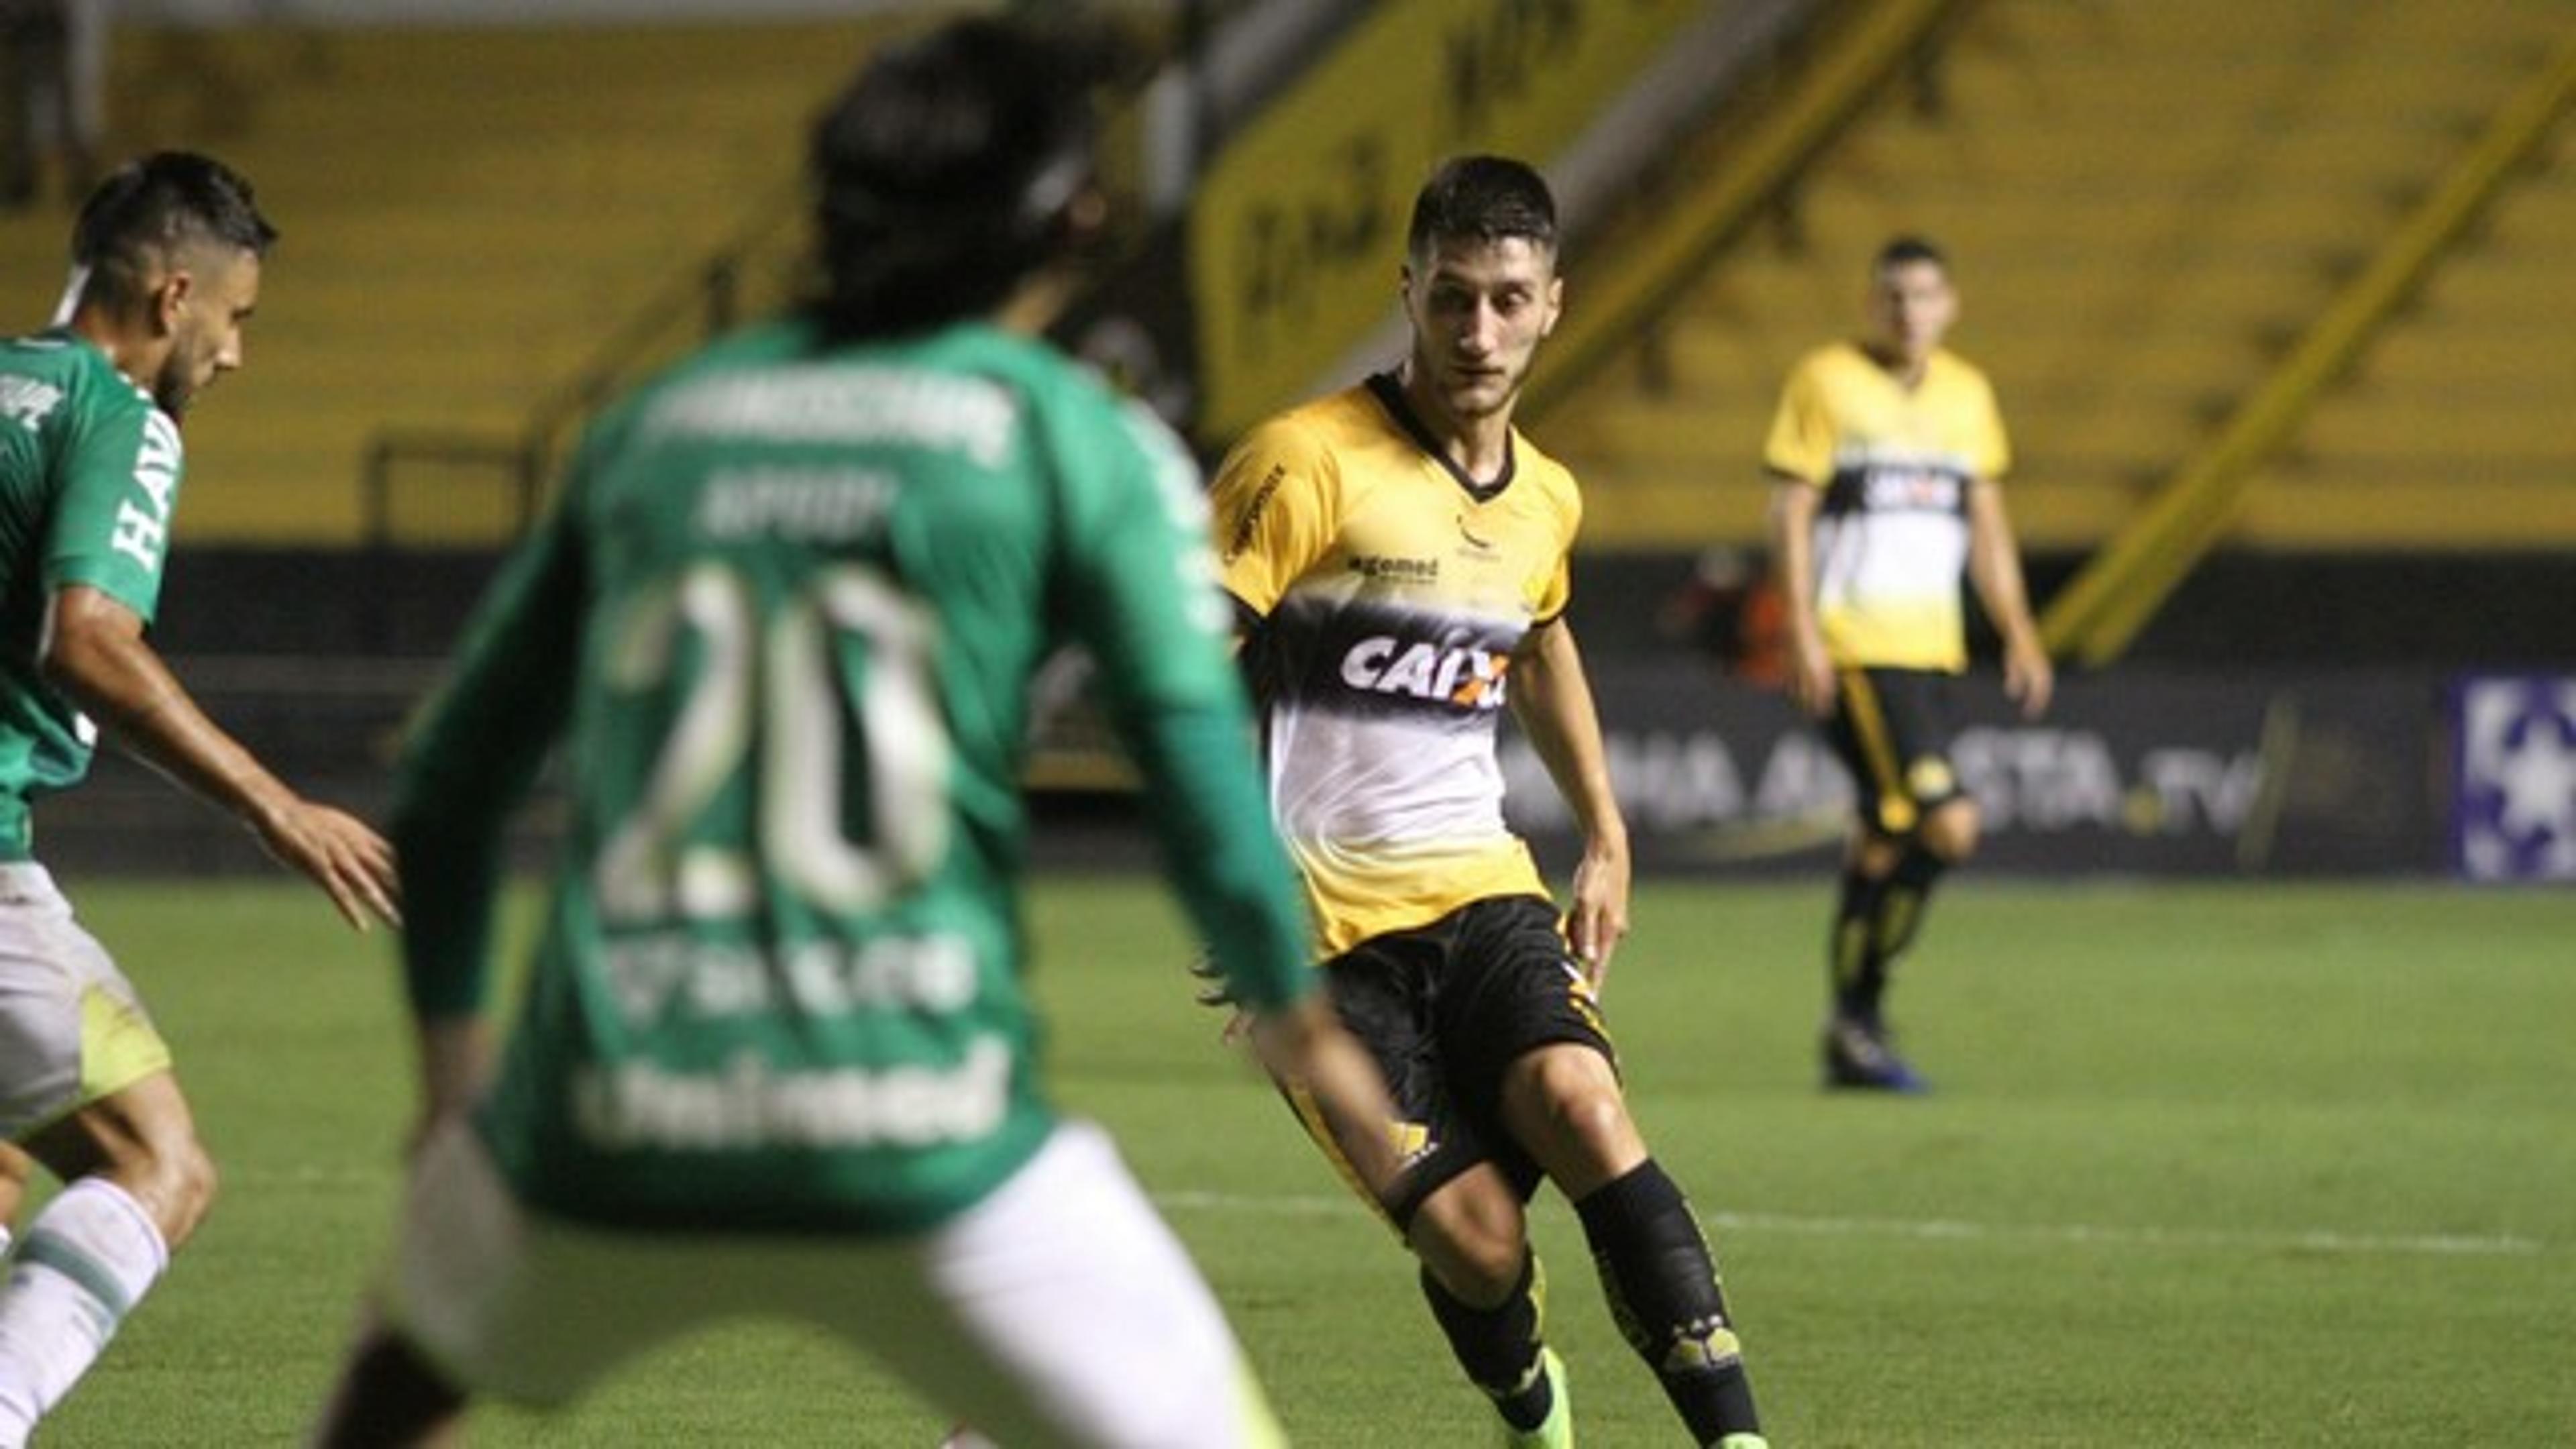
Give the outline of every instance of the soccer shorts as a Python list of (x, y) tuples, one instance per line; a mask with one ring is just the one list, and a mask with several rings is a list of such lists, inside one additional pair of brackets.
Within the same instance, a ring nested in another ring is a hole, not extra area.
[(613, 1231), (533, 1213), (515, 1201), (477, 1133), (461, 1124), (434, 1135), (418, 1155), (381, 1304), (387, 1320), (462, 1390), (544, 1406), (565, 1403), (643, 1352), (723, 1320), (784, 1317), (812, 1323), (887, 1366), (934, 1406), (1005, 1445), (1115, 1446), (1119, 1449), (1252, 1449), (1286, 1441), (1211, 1292), (1098, 1127), (1062, 1124), (1034, 1159), (984, 1201), (926, 1234), (886, 1237)]
[(1850, 772), (1856, 788), (1856, 808), (1864, 828), (1883, 837), (1910, 835), (1931, 810), (1965, 794), (1949, 758), (1951, 739), (1946, 706), (1952, 676), (1934, 671), (1872, 668), (1840, 670), (1836, 706), (1826, 732), (1832, 748)]
[(32, 863), (0, 863), (0, 1138), (14, 1142), (134, 1083), (171, 1068), (171, 1055), (132, 988), (100, 944), (75, 922), (71, 908), (43, 867)]
[[(1549, 900), (1517, 895), (1477, 900), (1426, 926), (1381, 934), (1322, 964), (1339, 1018), (1371, 1054), (1385, 1077), (1400, 1119), (1395, 1128), (1403, 1167), (1383, 1208), (1400, 1232), (1430, 1193), (1479, 1163), (1492, 1162), (1526, 1202), (1535, 1191), (1543, 1172), (1503, 1126), (1502, 1087), (1512, 1063), (1536, 1048), (1563, 1042), (1588, 1046), (1617, 1063), (1590, 981), (1574, 960)], [(1306, 1101), (1291, 1093), (1311, 1135), (1339, 1160), (1339, 1155)]]

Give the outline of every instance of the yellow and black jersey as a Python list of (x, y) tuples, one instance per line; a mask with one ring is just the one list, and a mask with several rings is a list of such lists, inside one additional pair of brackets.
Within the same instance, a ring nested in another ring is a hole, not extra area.
[(1328, 956), (1385, 931), (1425, 924), (1474, 899), (1546, 891), (1528, 851), (1505, 827), (1495, 741), (1510, 659), (1530, 629), (1561, 614), (1569, 596), (1567, 561), (1581, 509), (1571, 474), (1515, 434), (1501, 475), (1480, 486), (1456, 468), (1410, 411), (1394, 378), (1382, 375), (1274, 418), (1251, 432), (1221, 465), (1214, 492), (1223, 585), (1255, 622), (1247, 633), (1276, 822), (1304, 878)]
[(1764, 461), (1770, 470), (1824, 489), (1814, 542), (1818, 619), (1833, 661), (1844, 666), (1960, 671), (1967, 664), (1960, 589), (1969, 551), (1969, 492), (1974, 481), (1998, 479), (2010, 465), (2009, 443), (1988, 381), (1980, 370), (1944, 349), (1931, 354), (1920, 382), (1909, 389), (1856, 345), (1838, 342), (1805, 356), (1788, 380), (1766, 443)]

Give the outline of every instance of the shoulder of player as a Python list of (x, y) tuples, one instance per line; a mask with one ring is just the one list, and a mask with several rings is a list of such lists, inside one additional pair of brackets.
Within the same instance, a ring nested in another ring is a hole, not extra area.
[(97, 346), (71, 333), (56, 331), (9, 339), (0, 349), (0, 373), (21, 377), (55, 390), (71, 408), (93, 417), (139, 416), (160, 411), (149, 392), (120, 370)]
[(917, 360), (928, 371), (980, 377), (1009, 391), (1027, 414), (1094, 431), (1127, 434), (1151, 453), (1186, 447), (1147, 403), (1119, 389), (1094, 366), (1041, 339), (980, 322), (956, 327)]
[(1935, 350), (1927, 362), (1927, 372), (1938, 385), (1976, 390), (1991, 393), (1992, 383), (1984, 369), (1954, 351), (1945, 347)]
[(1335, 394), (1302, 403), (1266, 418), (1245, 431), (1228, 450), (1218, 472), (1221, 479), (1252, 473), (1318, 477), (1328, 470), (1338, 456), (1347, 451), (1356, 436), (1347, 394)]
[(1579, 509), (1580, 486), (1571, 468), (1537, 444), (1525, 433), (1516, 428), (1513, 433), (1515, 486), (1525, 483), (1562, 499), (1569, 505)]
[(1874, 375), (1880, 368), (1860, 343), (1849, 339), (1837, 339), (1813, 347), (1801, 355), (1791, 369), (1790, 378), (1826, 378), (1838, 373), (1860, 372)]
[(158, 439), (158, 446), (176, 457), (184, 452), (182, 436), (176, 422), (143, 386), (135, 382), (96, 348), (75, 342), (63, 348), (64, 362), (58, 374), (64, 391), (63, 425), (87, 431), (92, 436), (152, 435)]

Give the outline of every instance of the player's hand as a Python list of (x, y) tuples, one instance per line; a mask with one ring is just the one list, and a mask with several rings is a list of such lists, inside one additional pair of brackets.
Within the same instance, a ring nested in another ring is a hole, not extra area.
[(343, 811), (300, 799), (290, 800), (253, 818), (253, 827), (271, 856), (308, 877), (328, 895), (345, 920), (363, 933), (375, 919), (400, 927), (399, 884), (393, 847), (366, 824)]
[(2018, 704), (2024, 719), (2035, 719), (2044, 713), (2053, 696), (2053, 666), (2044, 649), (2035, 641), (2025, 640), (2007, 648), (2004, 663), (2006, 696)]
[(1811, 717), (1822, 719), (1833, 714), (1838, 688), (1838, 679), (1829, 654), (1820, 636), (1792, 639), (1787, 684), (1793, 701)]
[(1251, 1019), (1236, 1000), (1222, 970), (1211, 952), (1201, 951), (1189, 964), (1189, 972), (1199, 983), (1193, 997), (1200, 1006), (1227, 1011), (1229, 1017), (1221, 1031), (1221, 1041), (1230, 1045), (1241, 1042), (1250, 1030)]
[(1632, 869), (1625, 845), (1617, 847), (1589, 846), (1575, 871), (1572, 904), (1563, 923), (1568, 942), (1596, 993), (1603, 987), (1612, 956), (1629, 929), (1629, 907)]

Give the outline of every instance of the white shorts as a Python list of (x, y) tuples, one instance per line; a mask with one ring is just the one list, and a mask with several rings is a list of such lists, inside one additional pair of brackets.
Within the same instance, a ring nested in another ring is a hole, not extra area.
[(616, 1232), (536, 1214), (517, 1204), (474, 1131), (450, 1127), (426, 1142), (414, 1169), (384, 1309), (387, 1319), (465, 1391), (538, 1404), (568, 1402), (635, 1355), (719, 1320), (779, 1316), (813, 1323), (886, 1365), (932, 1405), (1008, 1446), (1094, 1446), (1098, 1449), (1249, 1449), (1286, 1442), (1211, 1292), (1098, 1127), (1069, 1122), (993, 1196), (931, 1232), (902, 1238)]
[(131, 986), (99, 943), (75, 922), (70, 906), (42, 865), (0, 862), (0, 1138), (14, 1142), (144, 1078), (171, 1068), (170, 1054)]

